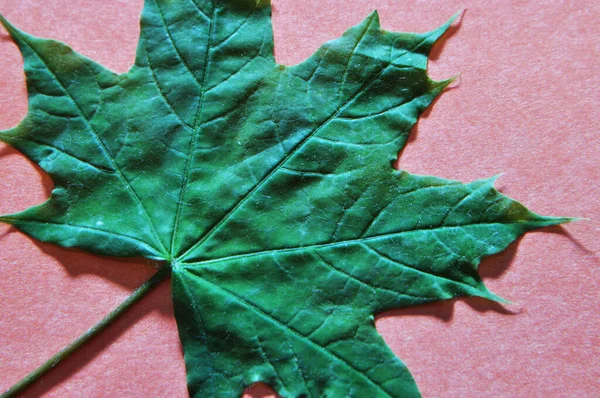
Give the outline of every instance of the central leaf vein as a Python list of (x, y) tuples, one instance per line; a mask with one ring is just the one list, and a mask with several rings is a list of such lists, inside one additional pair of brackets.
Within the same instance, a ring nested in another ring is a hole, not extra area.
[[(203, 126), (200, 123), (196, 128), (192, 137), (186, 159), (182, 185), (178, 200), (174, 226), (171, 241), (171, 257), (175, 257), (175, 242), (180, 223), (182, 209), (183, 207), (192, 161), (193, 154), (194, 154), (198, 136)], [(201, 87), (201, 94), (199, 98), (198, 109), (194, 123), (196, 125), (198, 118), (201, 117), (208, 75), (208, 69), (210, 65), (210, 51), (212, 44), (214, 27), (216, 15), (216, 8), (213, 0), (212, 5), (212, 13), (209, 24), (208, 41), (206, 47)]]

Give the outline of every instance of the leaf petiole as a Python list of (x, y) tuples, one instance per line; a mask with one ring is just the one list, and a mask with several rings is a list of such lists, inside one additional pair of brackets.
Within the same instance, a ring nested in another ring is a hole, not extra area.
[(169, 277), (171, 273), (171, 264), (164, 264), (153, 276), (137, 289), (124, 301), (104, 318), (36, 369), (30, 373), (6, 391), (0, 395), (0, 398), (8, 398), (15, 397), (38, 380), (60, 362), (103, 331), (107, 327), (130, 308), (138, 301), (150, 292), (163, 281)]

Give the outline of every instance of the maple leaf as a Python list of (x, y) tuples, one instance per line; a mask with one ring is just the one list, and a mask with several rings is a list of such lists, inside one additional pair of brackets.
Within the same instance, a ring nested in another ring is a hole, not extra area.
[(570, 219), (539, 216), (493, 189), (493, 178), (468, 184), (394, 170), (391, 166), (418, 117), (452, 80), (432, 81), (426, 74), (428, 52), (453, 21), (425, 34), (397, 33), (381, 30), (376, 12), (297, 66), (288, 67), (275, 64), (269, 2), (262, 0), (146, 0), (141, 19), (141, 33), (134, 67), (119, 76), (56, 41), (34, 38), (0, 18), (24, 56), (29, 98), (29, 114), (16, 128), (0, 133), (0, 139), (18, 149), (49, 173), (56, 186), (46, 203), (0, 219), (39, 240), (113, 256), (141, 256), (162, 261), (171, 277), (174, 306), (188, 373), (188, 385), (191, 396), (239, 395), (251, 383), (265, 381), (283, 396), (419, 396), (418, 390), (406, 366), (393, 354), (376, 331), (373, 317), (377, 312), (463, 296), (501, 300), (485, 287), (476, 270), (481, 258), (503, 251), (514, 240), (528, 230), (566, 222)]

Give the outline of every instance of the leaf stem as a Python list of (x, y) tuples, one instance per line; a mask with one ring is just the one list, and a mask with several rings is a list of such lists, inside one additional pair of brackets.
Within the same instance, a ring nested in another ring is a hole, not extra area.
[(104, 330), (138, 301), (150, 292), (171, 274), (171, 268), (170, 264), (164, 264), (153, 276), (137, 289), (124, 301), (104, 318), (51, 358), (26, 376), (1, 395), (0, 398), (11, 398), (16, 396), (34, 383), (64, 359), (74, 352)]

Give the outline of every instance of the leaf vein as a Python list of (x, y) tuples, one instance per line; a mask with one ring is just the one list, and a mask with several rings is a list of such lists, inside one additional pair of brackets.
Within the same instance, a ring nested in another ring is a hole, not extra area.
[(336, 272), (346, 276), (348, 278), (355, 281), (361, 285), (374, 290), (379, 290), (388, 292), (394, 295), (398, 295), (405, 296), (412, 299), (432, 299), (431, 297), (417, 296), (399, 292), (367, 282), (335, 266), (331, 263), (327, 261), (320, 255), (315, 250), (311, 250), (311, 252), (318, 260), (321, 263), (328, 268)]
[(389, 391), (374, 381), (367, 375), (363, 373), (342, 357), (320, 345), (307, 337), (294, 328), (286, 324), (274, 316), (270, 315), (259, 306), (247, 300), (243, 297), (201, 276), (194, 273), (194, 275), (206, 284), (223, 293), (231, 297), (239, 303), (270, 323), (284, 330), (288, 330), (293, 335), (297, 337), (300, 341), (304, 341), (309, 345), (314, 347), (318, 351), (337, 360), (372, 385), (389, 397), (392, 398), (393, 396)]
[(25, 138), (13, 136), (7, 136), (0, 134), (0, 139), (21, 141), (28, 142), (32, 142), (41, 147), (51, 148), (87, 166), (96, 170), (107, 174), (111, 174), (115, 173), (115, 170), (105, 168), (101, 166), (96, 165), (88, 161), (78, 157), (64, 150), (52, 145), (28, 138)]
[(113, 235), (119, 237), (119, 239), (123, 239), (132, 241), (142, 245), (146, 247), (152, 251), (156, 256), (160, 255), (159, 251), (149, 244), (148, 243), (137, 238), (115, 232), (91, 227), (48, 221), (28, 220), (6, 216), (2, 216), (0, 219), (10, 221), (22, 223), (40, 224), (44, 225), (46, 224), (55, 225), (61, 227), (66, 227), (83, 230), (90, 231), (97, 233), (101, 233), (107, 235)]
[[(182, 186), (180, 191), (175, 218), (173, 231), (171, 239), (171, 257), (174, 257), (175, 242), (179, 228), (183, 206), (185, 196), (189, 179), (189, 175), (191, 168), (191, 159), (195, 151), (198, 136), (201, 129), (201, 125), (197, 127), (192, 136), (185, 164)], [(213, 38), (213, 33), (216, 15), (216, 8), (213, 0), (212, 5), (212, 15), (209, 28), (208, 41), (205, 54), (202, 83), (200, 84), (201, 90), (201, 94), (199, 99), (198, 112), (196, 116), (196, 120), (202, 112), (203, 105), (208, 72), (211, 45)]]
[(366, 237), (362, 237), (334, 242), (320, 243), (302, 246), (275, 249), (237, 254), (219, 258), (192, 262), (182, 262), (189, 266), (202, 265), (231, 261), (239, 259), (244, 259), (255, 256), (270, 255), (293, 253), (299, 251), (303, 251), (309, 249), (314, 249), (338, 247), (346, 247), (350, 245), (365, 242), (376, 241), (393, 238), (404, 234), (417, 233), (434, 230), (454, 230), (477, 226), (486, 226), (512, 224), (522, 224), (518, 221), (516, 222), (508, 222), (504, 223), (496, 222), (482, 222), (465, 225), (447, 226), (442, 226), (438, 225), (431, 227), (421, 227), (409, 230), (401, 231), (393, 233), (387, 233)]
[(314, 136), (320, 131), (356, 100), (357, 97), (371, 85), (382, 75), (386, 68), (385, 66), (372, 78), (370, 79), (335, 112), (330, 116), (296, 145), (293, 149), (274, 166), (269, 173), (244, 196), (241, 200), (237, 202), (235, 206), (197, 242), (182, 254), (179, 258), (184, 260), (187, 255), (201, 245), (220, 229), (221, 226), (257, 191), (265, 184), (269, 181), (272, 176), (291, 158)]
[(22, 40), (44, 65), (55, 80), (65, 92), (75, 107), (89, 129), (112, 164), (119, 177), (140, 208), (141, 208), (149, 222), (150, 227), (155, 240), (164, 252), (167, 252), (159, 237), (153, 222), (148, 213), (139, 196), (130, 183), (125, 177), (116, 163), (116, 162), (98, 133), (92, 125), (90, 121), (86, 118), (85, 114), (71, 93), (60, 80), (55, 73), (49, 66), (43, 58), (23, 36), (20, 36)]

